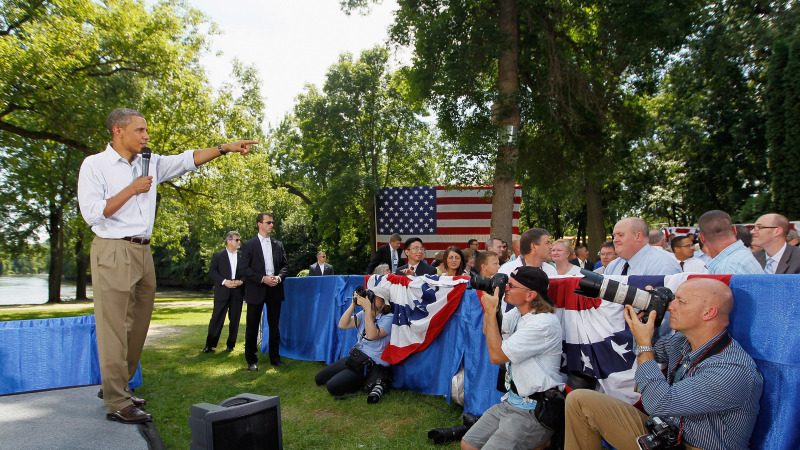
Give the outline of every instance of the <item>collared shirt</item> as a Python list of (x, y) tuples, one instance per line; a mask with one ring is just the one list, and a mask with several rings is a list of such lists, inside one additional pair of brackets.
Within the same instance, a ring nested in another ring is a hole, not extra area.
[(274, 275), (274, 265), (272, 252), (271, 241), (270, 237), (265, 237), (259, 234), (258, 236), (260, 241), (264, 258), (265, 268), (265, 275), (271, 276)]
[(391, 247), (391, 244), (389, 250), (390, 254), (391, 268), (391, 273), (393, 273), (397, 270), (399, 261), (399, 257), (398, 252), (397, 250)]
[(356, 314), (357, 324), (357, 329), (359, 338), (355, 346), (367, 355), (376, 363), (385, 366), (391, 365), (380, 358), (389, 343), (392, 329), (393, 313), (385, 314), (379, 314), (374, 319), (377, 328), (386, 332), (386, 336), (373, 340), (366, 339), (365, 334), (364, 311), (362, 310)]
[(728, 246), (707, 264), (708, 269), (710, 274), (763, 274), (764, 270), (753, 255), (749, 248), (745, 247), (742, 241), (738, 240)]
[[(514, 308), (503, 315), (501, 335), (503, 340), (501, 346), (502, 351), (508, 358), (513, 370), (513, 379), (519, 395), (524, 397), (564, 384), (564, 380), (560, 370), (563, 334), (560, 321), (555, 314), (547, 313), (529, 313), (521, 316), (518, 309)], [(504, 395), (503, 400), (508, 397)]]
[(708, 270), (704, 262), (698, 258), (694, 257), (690, 257), (682, 262), (678, 262), (679, 266), (681, 266), (683, 272), (688, 273), (708, 273)]
[[(238, 253), (236, 252), (230, 252), (230, 251), (226, 249), (226, 251), (231, 269), (231, 279), (235, 279), (236, 275), (236, 271), (238, 262)], [(223, 285), (224, 283), (225, 279), (224, 281), (223, 279)]]
[(668, 252), (654, 248), (649, 245), (645, 245), (635, 254), (628, 260), (618, 257), (609, 263), (604, 273), (606, 275), (621, 275), (626, 262), (630, 265), (626, 275), (667, 275), (679, 273), (681, 272), (680, 266), (672, 255)]
[[(515, 259), (508, 261), (501, 266), (498, 272), (503, 274), (510, 275), (513, 270), (523, 265), (523, 260), (524, 256), (521, 256)], [(543, 262), (540, 268), (547, 274), (548, 278), (558, 277), (559, 276), (556, 269), (549, 263)]]
[(682, 333), (677, 333), (672, 336), (664, 337), (655, 344), (656, 360), (646, 361), (637, 368), (635, 377), (646, 412), (652, 416), (660, 416), (677, 427), (680, 417), (684, 417), (684, 438), (687, 443), (706, 450), (727, 449), (746, 449), (759, 412), (759, 401), (763, 387), (763, 379), (752, 359), (734, 339), (722, 352), (704, 359), (682, 378), (677, 377), (671, 386), (661, 371), (659, 363), (666, 363), (670, 371), (675, 371), (679, 359), (691, 366), (691, 361), (696, 361), (721, 335), (716, 337), (694, 351)]
[(188, 150), (178, 155), (165, 156), (152, 154), (149, 166), (149, 174), (154, 177), (150, 192), (134, 195), (117, 211), (109, 217), (102, 215), (108, 199), (116, 195), (141, 175), (141, 155), (136, 155), (131, 163), (119, 155), (109, 144), (103, 152), (85, 158), (80, 169), (78, 183), (78, 198), (81, 214), (94, 233), (101, 238), (116, 239), (132, 236), (149, 238), (152, 234), (156, 208), (156, 193), (157, 185), (196, 169), (192, 150)]
[[(786, 242), (775, 255), (769, 256), (765, 250), (766, 264), (764, 270), (765, 273), (771, 274), (775, 274), (778, 265), (787, 247)], [(771, 258), (774, 262), (770, 265), (769, 261)]]

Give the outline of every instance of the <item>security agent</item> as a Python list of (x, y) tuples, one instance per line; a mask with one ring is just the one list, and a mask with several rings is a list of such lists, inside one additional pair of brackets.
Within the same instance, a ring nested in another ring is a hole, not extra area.
[(509, 391), (502, 397), (502, 402), (493, 406), (473, 425), (461, 441), (461, 449), (529, 449), (538, 447), (547, 442), (554, 433), (537, 419), (536, 411), (538, 402), (543, 402), (544, 393), (563, 386), (564, 382), (559, 370), (562, 352), (562, 329), (551, 300), (547, 297), (548, 277), (540, 268), (522, 266), (513, 271), (506, 286), (505, 301), (515, 307), (504, 314), (502, 321), (502, 335), (497, 321), (498, 287), (493, 295), (483, 295), (481, 300), (484, 313), (483, 329), (491, 362), (495, 364), (506, 364), (506, 387)]
[[(731, 290), (722, 281), (706, 278), (695, 278), (685, 282), (678, 288), (675, 298), (670, 304), (670, 327), (677, 331), (674, 335), (662, 338), (652, 347), (655, 311), (644, 324), (631, 306), (626, 306), (624, 314), (636, 342), (637, 368), (635, 378), (646, 414), (633, 406), (605, 394), (583, 389), (573, 391), (567, 396), (565, 449), (601, 449), (601, 437), (618, 450), (638, 449), (638, 440), (662, 440), (654, 434), (680, 436), (685, 449), (746, 449), (757, 418), (763, 381), (752, 358), (728, 334), (727, 328), (733, 301)], [(646, 426), (649, 417), (652, 423), (665, 423), (669, 430)], [(662, 373), (658, 363), (665, 364), (667, 374)], [(670, 448), (650, 446), (646, 448)]]

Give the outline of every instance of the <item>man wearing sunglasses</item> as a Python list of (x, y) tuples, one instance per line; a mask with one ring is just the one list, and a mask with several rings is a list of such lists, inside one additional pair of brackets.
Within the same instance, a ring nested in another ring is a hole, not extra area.
[(274, 366), (282, 365), (279, 352), (280, 335), (279, 324), (281, 304), (284, 298), (283, 281), (289, 273), (285, 250), (281, 242), (270, 237), (275, 223), (271, 213), (262, 213), (257, 216), (258, 234), (244, 244), (243, 257), (245, 284), (245, 301), (247, 305), (245, 344), (245, 358), (250, 371), (258, 371), (257, 341), (263, 306), (266, 302), (269, 331), (269, 362)]
[[(493, 364), (506, 364), (505, 387), (507, 391), (500, 402), (486, 411), (464, 436), (461, 443), (461, 449), (498, 449), (537, 448), (548, 442), (553, 434), (553, 430), (539, 421), (540, 413), (547, 403), (545, 399), (547, 391), (559, 390), (565, 385), (560, 369), (562, 354), (562, 328), (551, 299), (547, 296), (548, 276), (540, 267), (522, 266), (511, 271), (506, 287), (505, 301), (514, 307), (503, 315), (502, 328), (498, 324), (496, 312), (499, 301), (497, 287), (493, 295), (482, 295), (481, 300), (484, 314), (483, 329), (490, 359)], [(537, 409), (538, 402), (545, 402)], [(554, 426), (552, 421), (547, 425)]]
[(241, 244), (240, 234), (235, 231), (229, 231), (225, 238), (225, 248), (212, 256), (209, 275), (213, 281), (214, 299), (213, 311), (209, 324), (206, 342), (202, 352), (207, 353), (213, 352), (218, 343), (224, 324), (226, 312), (229, 319), (229, 329), (226, 347), (227, 352), (232, 351), (236, 343), (242, 308), (243, 296), (243, 283), (244, 271), (241, 262), (241, 255), (238, 251)]

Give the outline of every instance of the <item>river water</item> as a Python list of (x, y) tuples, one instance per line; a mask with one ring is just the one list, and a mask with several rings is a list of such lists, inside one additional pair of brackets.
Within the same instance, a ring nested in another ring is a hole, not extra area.
[[(0, 276), (0, 306), (7, 305), (43, 304), (47, 302), (48, 294), (48, 278), (46, 274), (38, 275), (10, 275)], [(176, 297), (187, 298), (208, 297), (212, 295), (211, 289), (194, 291), (189, 291), (172, 288), (159, 288), (156, 293), (157, 297)], [(75, 299), (75, 282), (63, 281), (61, 287), (61, 299), (67, 301)], [(91, 299), (93, 295), (91, 284), (87, 288), (87, 296)]]

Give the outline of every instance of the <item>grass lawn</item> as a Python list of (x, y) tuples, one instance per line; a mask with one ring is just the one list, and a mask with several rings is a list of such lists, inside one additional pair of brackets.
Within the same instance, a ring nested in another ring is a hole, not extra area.
[[(444, 399), (405, 391), (390, 391), (378, 405), (367, 405), (365, 393), (335, 401), (324, 388), (314, 385), (314, 375), (325, 365), (321, 363), (283, 359), (287, 364), (277, 369), (269, 365), (262, 354), (258, 372), (247, 372), (243, 356), (244, 322), (243, 316), (236, 348), (233, 352), (201, 353), (211, 312), (212, 299), (158, 298), (150, 333), (142, 359), (144, 384), (136, 393), (148, 400), (147, 411), (153, 414), (156, 426), (168, 449), (188, 449), (191, 439), (188, 418), (190, 405), (201, 402), (216, 403), (243, 392), (280, 396), (284, 447), (288, 449), (418, 449), (429, 448), (450, 449), (459, 448), (458, 442), (443, 446), (432, 446), (426, 438), (428, 429), (448, 426), (459, 424), (461, 409), (456, 406), (449, 406)], [(0, 320), (15, 320), (72, 316), (92, 313), (92, 303), (67, 304), (0, 308)], [(218, 348), (224, 349), (227, 325)]]

